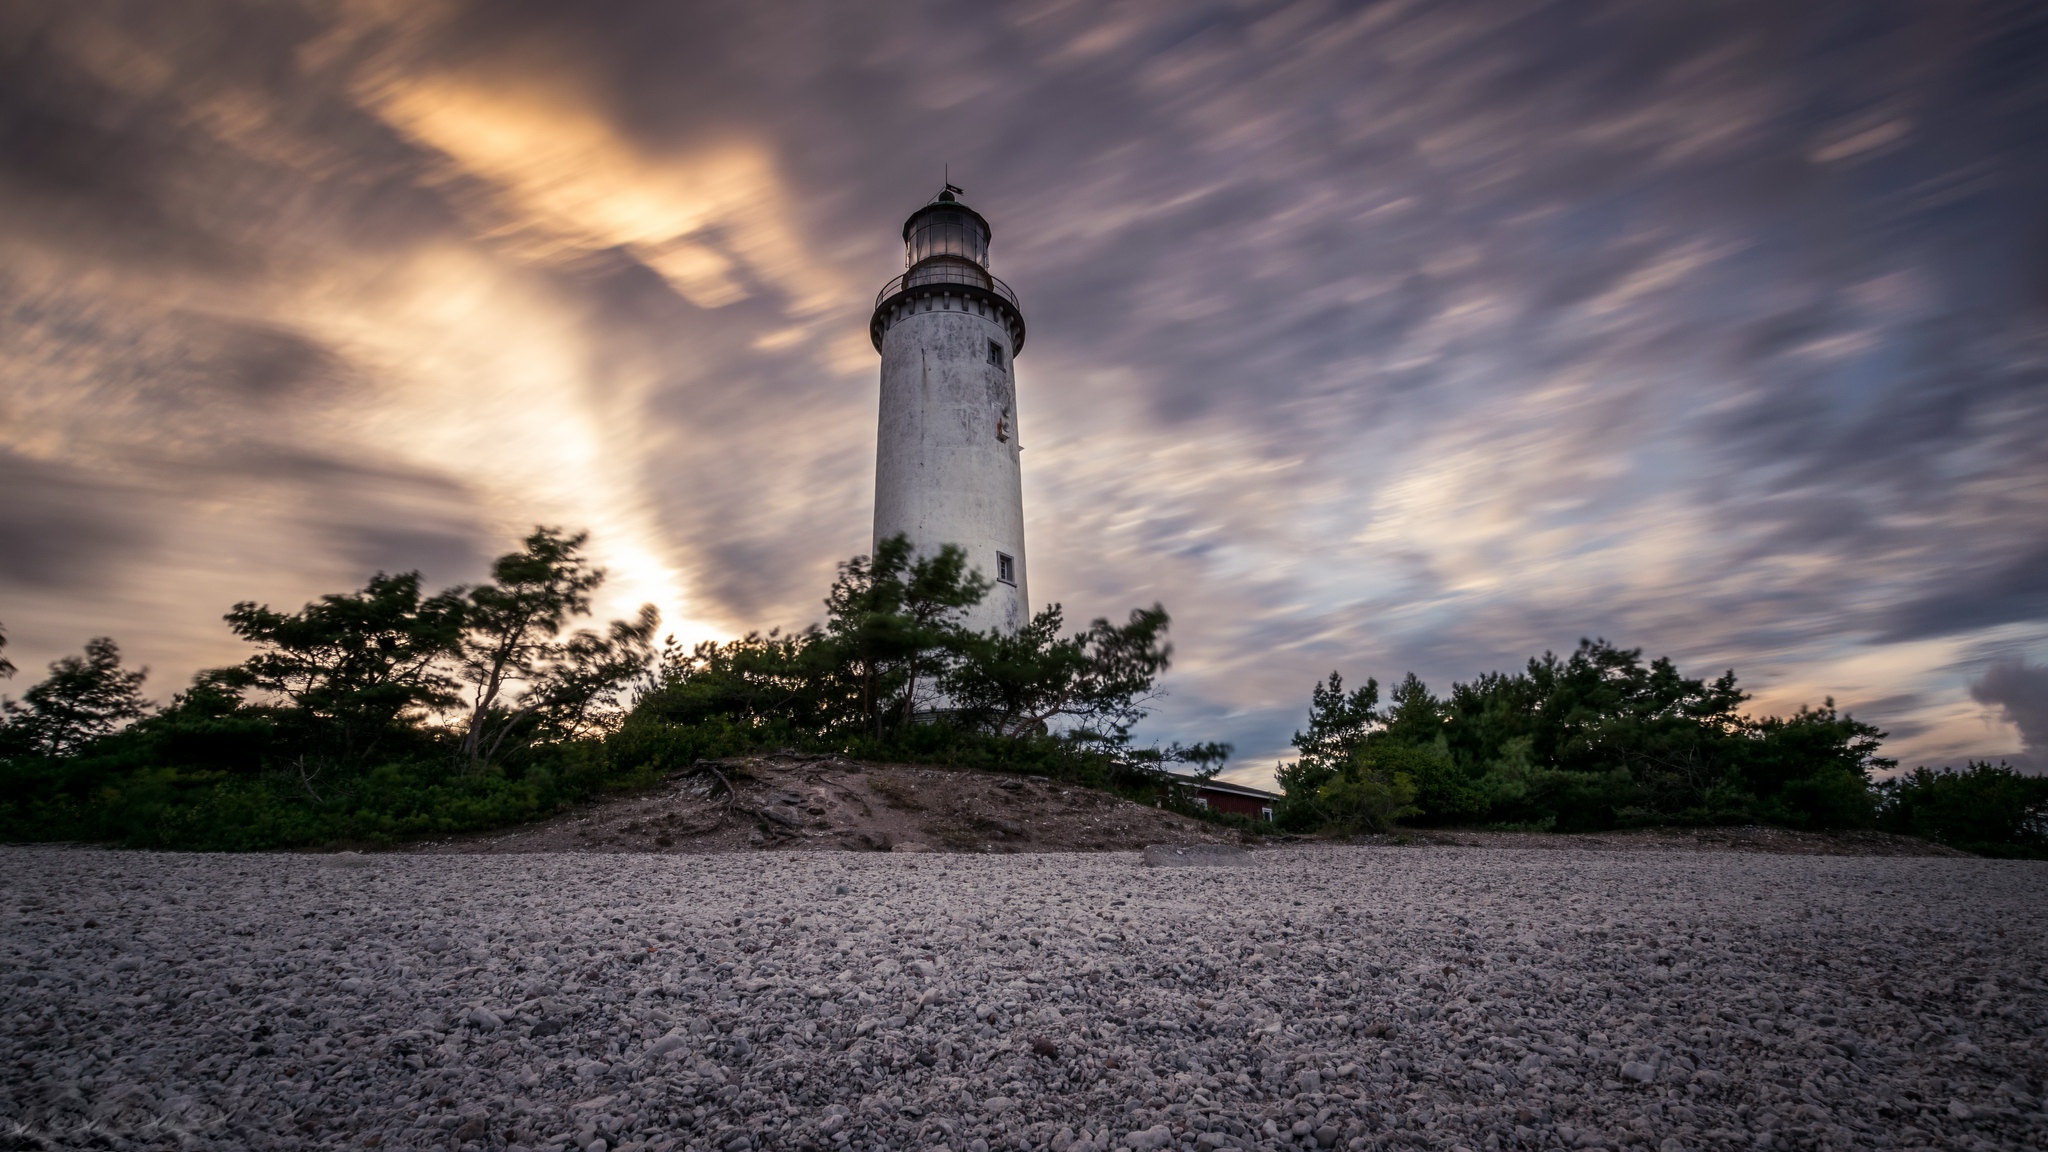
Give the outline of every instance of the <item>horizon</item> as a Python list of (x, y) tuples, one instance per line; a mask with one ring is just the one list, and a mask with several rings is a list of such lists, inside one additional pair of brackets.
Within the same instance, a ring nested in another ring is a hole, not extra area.
[(1902, 768), (1989, 759), (2048, 774), (2048, 203), (2048, 14), (1847, 3), (1702, 11), (1517, 5), (896, 9), (884, 15), (625, 3), (571, 13), (518, 4), (264, 6), (184, 0), (149, 6), (25, 4), (0, 15), (0, 556), (0, 609), (19, 690), (92, 636), (112, 636), (158, 702), (245, 651), (220, 618), (238, 600), (289, 608), (406, 569), (439, 586), (476, 580), (535, 523), (584, 530), (609, 573), (601, 619), (651, 600), (684, 643), (815, 621), (835, 563), (870, 550), (879, 365), (865, 323), (877, 288), (901, 271), (900, 222), (949, 179), (994, 227), (991, 268), (1020, 295), (1032, 336), (1016, 365), (1032, 592), (1080, 622), (1163, 601), (1177, 657), (1145, 739), (1234, 743), (1226, 778), (1261, 782), (1333, 668), (1355, 685), (1417, 672), (1435, 691), (1598, 636), (1708, 678), (1732, 666), (1760, 715), (1833, 700), (1883, 729)]

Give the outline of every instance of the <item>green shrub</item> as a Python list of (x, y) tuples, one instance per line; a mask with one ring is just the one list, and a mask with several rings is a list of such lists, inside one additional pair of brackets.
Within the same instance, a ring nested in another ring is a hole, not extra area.
[(1420, 814), (1414, 802), (1419, 791), (1410, 774), (1361, 763), (1354, 768), (1339, 772), (1318, 790), (1318, 798), (1332, 830), (1345, 833), (1386, 832), (1401, 818)]
[(1920, 837), (1981, 855), (2048, 860), (2048, 777), (2026, 776), (2005, 765), (1971, 761), (1963, 770), (1919, 768), (1878, 785), (1878, 825), (1887, 831)]

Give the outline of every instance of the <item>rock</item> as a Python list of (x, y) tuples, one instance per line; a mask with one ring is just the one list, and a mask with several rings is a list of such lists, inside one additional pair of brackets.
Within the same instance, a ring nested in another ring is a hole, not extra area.
[(1169, 1147), (1173, 1142), (1171, 1130), (1165, 1125), (1161, 1124), (1148, 1129), (1129, 1132), (1122, 1137), (1121, 1145), (1135, 1152), (1152, 1152)]
[(1314, 1094), (1322, 1091), (1322, 1082), (1320, 1074), (1316, 1070), (1311, 1069), (1302, 1071), (1297, 1075), (1296, 1081), (1301, 1093)]
[(478, 1007), (471, 1010), (467, 1015), (468, 1021), (483, 1031), (495, 1031), (503, 1026), (503, 1020), (492, 1010), (482, 1007)]
[(653, 1057), (663, 1056), (686, 1048), (689, 1042), (684, 1036), (671, 1032), (656, 1039), (648, 1048), (648, 1056)]
[(1619, 1073), (1621, 1080), (1647, 1085), (1656, 1079), (1657, 1070), (1652, 1064), (1635, 1061), (1622, 1063)]
[(1177, 846), (1156, 844), (1145, 846), (1140, 861), (1147, 866), (1242, 866), (1252, 863), (1252, 857), (1243, 849), (1232, 845), (1202, 844)]
[(1016, 1107), (1017, 1102), (1009, 1097), (996, 1096), (985, 1099), (981, 1105), (982, 1110), (988, 1114), (995, 1115), (1007, 1111)]

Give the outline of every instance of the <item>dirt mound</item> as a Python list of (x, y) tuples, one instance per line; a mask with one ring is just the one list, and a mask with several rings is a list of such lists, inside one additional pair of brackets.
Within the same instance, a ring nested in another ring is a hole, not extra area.
[(833, 757), (784, 754), (716, 761), (704, 771), (679, 776), (655, 791), (608, 799), (532, 824), (502, 831), (416, 845), (415, 852), (516, 853), (579, 851), (691, 854), (770, 850), (1013, 852), (1136, 850), (1152, 843), (1235, 843), (1240, 837), (1230, 830), (1094, 790), (1040, 778), (926, 766), (864, 763)]

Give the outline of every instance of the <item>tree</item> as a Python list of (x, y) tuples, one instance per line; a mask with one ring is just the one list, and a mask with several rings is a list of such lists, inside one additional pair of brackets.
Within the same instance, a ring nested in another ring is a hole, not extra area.
[(1352, 759), (1367, 736), (1379, 727), (1381, 718), (1377, 708), (1379, 688), (1376, 680), (1369, 678), (1364, 686), (1346, 695), (1340, 673), (1333, 671), (1326, 681), (1320, 681), (1312, 688), (1308, 729), (1296, 732), (1291, 740), (1299, 755), (1296, 761), (1281, 766), (1275, 774), (1283, 796), (1275, 821), (1289, 827), (1303, 828), (1321, 825), (1329, 816), (1322, 806), (1320, 791)]
[(1437, 741), (1442, 735), (1444, 717), (1441, 703), (1411, 670), (1390, 694), (1390, 707), (1384, 715), (1382, 735), (1389, 740), (1412, 745), (1425, 745)]
[(478, 768), (501, 742), (510, 722), (505, 703), (541, 675), (543, 668), (563, 655), (555, 639), (568, 619), (589, 613), (591, 592), (602, 584), (606, 573), (590, 566), (580, 552), (588, 533), (565, 536), (559, 528), (539, 527), (524, 539), (522, 549), (499, 557), (492, 565), (493, 582), (469, 588), (460, 642), (461, 678), (470, 688), (469, 716), (463, 730), (462, 755), (472, 769)]
[(327, 595), (290, 614), (250, 602), (239, 602), (225, 617), (232, 631), (260, 649), (236, 668), (219, 670), (205, 679), (208, 693), (251, 687), (287, 701), (312, 723), (315, 754), (354, 760), (370, 757), (392, 731), (454, 704), (457, 699), (445, 661), (457, 651), (466, 607), (457, 590), (423, 598), (417, 571), (390, 575), (379, 572), (358, 592)]
[(48, 678), (24, 691), (22, 702), (0, 700), (5, 747), (30, 754), (58, 757), (72, 755), (89, 744), (144, 716), (151, 705), (139, 693), (148, 669), (130, 671), (122, 668), (118, 648), (112, 638), (100, 637), (88, 641), (82, 656), (66, 656), (50, 664)]
[(0, 624), (0, 679), (10, 678), (16, 673), (16, 666), (4, 656), (4, 650), (6, 646), (7, 640), (4, 628), (4, 624)]
[[(1004, 735), (1015, 736), (1043, 732), (1062, 722), (1093, 737), (1120, 740), (1145, 713), (1144, 704), (1171, 660), (1172, 648), (1164, 639), (1171, 620), (1161, 604), (1133, 611), (1122, 626), (1099, 617), (1085, 630), (1063, 638), (1063, 608), (1054, 603), (1013, 634), (996, 631), (971, 638), (943, 677), (944, 692), (966, 721)], [(1215, 746), (1202, 745), (1205, 754)]]
[(575, 740), (612, 731), (623, 714), (624, 694), (645, 675), (653, 656), (653, 637), (660, 618), (653, 605), (644, 605), (635, 621), (612, 621), (604, 635), (584, 628), (560, 644), (551, 663), (541, 667), (483, 756), (488, 761), (497, 755), (508, 736), (529, 726), (535, 736), (553, 740)]
[[(1373, 757), (1369, 748), (1361, 748), (1349, 763), (1341, 767), (1316, 792), (1317, 803), (1334, 829), (1348, 833), (1389, 831), (1398, 819), (1420, 814), (1421, 809), (1415, 806), (1418, 790), (1412, 774), (1386, 764), (1386, 757)], [(1408, 751), (1411, 745), (1390, 745), (1395, 750)]]
[(685, 654), (671, 642), (660, 661), (656, 688), (641, 698), (634, 713), (668, 725), (692, 726), (715, 720), (733, 721), (742, 730), (772, 738), (791, 730), (809, 736), (821, 735), (830, 725), (828, 700), (837, 677), (818, 628), (814, 627), (793, 634), (753, 632), (730, 642), (702, 641)]
[(1749, 722), (1741, 744), (1738, 776), (1773, 820), (1803, 826), (1833, 828), (1866, 826), (1875, 818), (1877, 798), (1869, 789), (1872, 777), (1895, 768), (1897, 761), (1878, 755), (1885, 732), (1836, 709), (1832, 696), (1819, 708), (1802, 707), (1790, 718), (1769, 717)]
[(2020, 858), (2048, 859), (2048, 777), (2025, 776), (2003, 763), (1971, 762), (1963, 770), (1920, 767), (1878, 784), (1877, 791), (1882, 803), (1877, 822), (1888, 831), (1930, 839), (1956, 848), (1987, 855)]
[(916, 557), (906, 536), (900, 534), (878, 544), (872, 559), (860, 556), (843, 563), (826, 601), (828, 619), (822, 636), (844, 679), (846, 693), (837, 711), (858, 722), (858, 728), (880, 738), (889, 719), (909, 723), (920, 701), (919, 683), (935, 681), (969, 635), (960, 625), (962, 614), (985, 596), (992, 583), (967, 567), (965, 553), (950, 543), (929, 557)]

